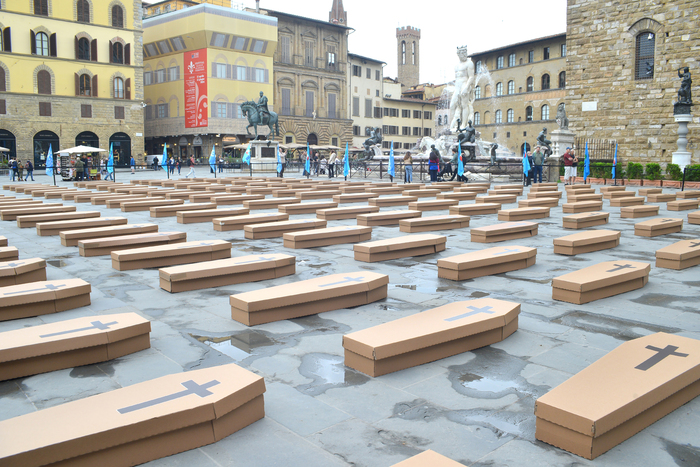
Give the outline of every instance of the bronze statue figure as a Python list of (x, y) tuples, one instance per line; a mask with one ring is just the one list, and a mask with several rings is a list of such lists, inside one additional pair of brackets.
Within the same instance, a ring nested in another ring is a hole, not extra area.
[(257, 125), (265, 125), (269, 127), (271, 135), (273, 132), (273, 124), (274, 126), (274, 136), (278, 136), (278, 116), (275, 112), (268, 109), (268, 99), (261, 90), (260, 94), (260, 98), (258, 102), (252, 101), (245, 102), (240, 105), (243, 115), (247, 117), (249, 125), (246, 128), (248, 134), (250, 134), (249, 128), (253, 126), (255, 133), (256, 140), (258, 136)]
[(539, 134), (537, 138), (537, 145), (542, 148), (546, 148), (545, 151), (545, 157), (549, 157), (552, 153), (551, 145), (551, 141), (546, 139), (547, 130), (545, 127)]
[[(679, 76), (682, 80), (680, 88), (678, 92), (678, 103), (681, 104), (692, 105), (691, 84), (692, 86), (691, 74), (688, 67), (684, 67), (677, 70)], [(681, 75), (681, 70), (684, 72)]]
[(457, 119), (458, 143), (461, 145), (466, 142), (471, 143), (475, 143), (476, 135), (476, 130), (473, 128), (471, 119), (468, 121), (468, 125), (464, 129), (460, 128), (461, 126), (461, 119)]
[(381, 130), (378, 127), (370, 130), (371, 136), (362, 144), (365, 150), (363, 160), (370, 160), (373, 158), (374, 154), (373, 150), (370, 147), (381, 144), (382, 140)]

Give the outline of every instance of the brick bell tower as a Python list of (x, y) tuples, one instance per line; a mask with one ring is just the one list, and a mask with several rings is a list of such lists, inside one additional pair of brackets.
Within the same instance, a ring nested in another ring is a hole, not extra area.
[(396, 29), (397, 43), (398, 82), (408, 87), (419, 85), (419, 72), (420, 54), (419, 50), (420, 34), (420, 29), (409, 26), (401, 27)]

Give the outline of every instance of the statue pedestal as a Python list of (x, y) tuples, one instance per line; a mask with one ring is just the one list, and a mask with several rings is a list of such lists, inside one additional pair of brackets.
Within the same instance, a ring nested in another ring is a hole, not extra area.
[(278, 147), (278, 141), (253, 140), (251, 143), (251, 159), (260, 162), (264, 161), (271, 162), (276, 162)]
[(552, 147), (552, 155), (544, 162), (549, 168), (547, 171), (547, 182), (559, 182), (559, 166), (560, 158), (565, 152), (567, 147), (574, 148), (575, 137), (575, 133), (567, 129), (559, 129), (552, 131), (552, 137), (551, 135)]
[(692, 120), (692, 115), (688, 113), (689, 114), (678, 114), (674, 115), (674, 120), (679, 124), (677, 146), (678, 144), (678, 151), (672, 153), (672, 163), (679, 165), (681, 170), (691, 163), (691, 153), (687, 151), (687, 143), (688, 125)]

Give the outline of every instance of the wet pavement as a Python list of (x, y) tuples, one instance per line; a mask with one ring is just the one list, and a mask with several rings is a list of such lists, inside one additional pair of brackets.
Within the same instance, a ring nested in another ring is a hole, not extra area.
[[(157, 268), (120, 272), (112, 269), (109, 256), (82, 258), (75, 247), (62, 247), (57, 237), (37, 237), (34, 229), (18, 229), (15, 222), (0, 222), (0, 233), (20, 250), (20, 258), (39, 257), (47, 259), (48, 280), (79, 277), (92, 284), (92, 305), (55, 314), (0, 323), (3, 331), (90, 315), (134, 311), (152, 321), (151, 349), (103, 363), (0, 382), (0, 420), (9, 418), (169, 374), (234, 362), (266, 378), (265, 418), (215, 444), (152, 462), (148, 466), (348, 466), (387, 467), (429, 448), (468, 466), (594, 465), (599, 466), (653, 465), (658, 466), (700, 466), (700, 397), (692, 401), (591, 462), (535, 439), (534, 400), (627, 340), (661, 331), (700, 339), (700, 266), (679, 271), (654, 267), (654, 251), (681, 239), (700, 238), (700, 226), (685, 223), (683, 232), (654, 238), (634, 237), (633, 224), (646, 219), (620, 219), (619, 209), (604, 201), (604, 210), (611, 213), (609, 224), (594, 228), (623, 231), (618, 248), (568, 257), (553, 254), (552, 239), (575, 232), (561, 228), (562, 207), (552, 208), (550, 218), (539, 220), (539, 236), (501, 243), (538, 248), (537, 264), (524, 270), (458, 282), (437, 278), (437, 259), (495, 246), (470, 242), (469, 229), (434, 232), (447, 236), (447, 250), (434, 255), (372, 263), (355, 262), (350, 244), (299, 250), (284, 249), (282, 239), (245, 240), (242, 231), (215, 232), (210, 223), (179, 225), (174, 218), (150, 218), (147, 212), (122, 213), (105, 207), (79, 203), (76, 208), (127, 217), (130, 223), (155, 222), (162, 230), (187, 232), (188, 240), (219, 239), (233, 242), (232, 256), (283, 252), (297, 257), (297, 274), (278, 279), (175, 294), (159, 289)], [(343, 365), (342, 335), (449, 303), (483, 297), (489, 297), (522, 303), (518, 331), (500, 343), (373, 379)], [(389, 275), (388, 299), (358, 307), (249, 327), (230, 319), (229, 295), (321, 276), (360, 270), (373, 271)], [(551, 300), (551, 278), (601, 262), (621, 259), (651, 262), (650, 282), (642, 289), (581, 305)], [(403, 235), (396, 227), (374, 227), (373, 241)], [(471, 218), (471, 227), (497, 224), (496, 214)], [(663, 202), (658, 216), (687, 218), (687, 212), (668, 212)], [(166, 177), (148, 170), (132, 177), (141, 179)], [(329, 221), (329, 226), (356, 225), (354, 220)], [(440, 210), (424, 216), (447, 214)], [(119, 174), (122, 181), (132, 176)]]

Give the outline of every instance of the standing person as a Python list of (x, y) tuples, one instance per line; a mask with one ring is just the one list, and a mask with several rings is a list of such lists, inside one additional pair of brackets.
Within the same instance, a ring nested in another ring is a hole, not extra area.
[(105, 159), (101, 158), (99, 163), (100, 169), (100, 173), (103, 180), (105, 180), (107, 175), (107, 167), (106, 169), (107, 163), (107, 159)]
[(133, 156), (131, 156), (130, 160), (131, 174), (135, 174), (135, 160)]
[(109, 166), (109, 159), (103, 160), (104, 164), (104, 171), (106, 175), (104, 178), (105, 181), (110, 180), (115, 181), (114, 178), (114, 156), (113, 159), (112, 170), (110, 173)]
[(28, 160), (26, 163), (25, 167), (27, 172), (25, 179), (26, 182), (28, 178), (31, 177), (32, 181), (35, 181), (33, 177), (33, 172), (34, 168), (32, 163)]
[(533, 163), (532, 153), (533, 152), (529, 151), (523, 155), (523, 158), (527, 158), (528, 159), (529, 171), (525, 174), (524, 175), (524, 186), (529, 186), (532, 184), (533, 172), (534, 174)]
[(158, 170), (159, 164), (159, 158), (156, 156), (155, 156), (152, 161), (153, 166), (153, 170), (156, 171)]
[(299, 155), (300, 163), (304, 168), (302, 176), (304, 176), (311, 175), (306, 171), (305, 164), (306, 160), (311, 156), (304, 150), (302, 150)]
[(188, 163), (189, 171), (187, 175), (186, 174), (186, 178), (189, 178), (190, 175), (195, 176), (195, 165), (194, 156), (193, 158), (192, 154), (188, 160)]
[(319, 173), (320, 159), (318, 151), (314, 151), (316, 152), (313, 152), (313, 160), (312, 158), (313, 166), (313, 170), (315, 175), (318, 176)]
[(283, 178), (284, 171), (286, 166), (286, 153), (283, 149), (279, 149), (279, 158), (281, 166), (281, 169), (278, 175), (281, 178)]
[(329, 179), (335, 177), (335, 166), (337, 158), (337, 154), (335, 150), (332, 150), (328, 161), (328, 175)]
[(544, 163), (545, 156), (542, 151), (540, 146), (536, 146), (532, 158), (534, 165), (533, 183), (542, 183), (543, 161)]
[(407, 151), (404, 156), (403, 159), (405, 175), (405, 179), (404, 183), (412, 183), (412, 177), (413, 171), (412, 162), (413, 164), (411, 152)]
[(577, 175), (577, 168), (579, 159), (576, 155), (574, 150), (572, 148), (571, 155), (573, 156), (572, 165), (571, 164), (572, 169), (571, 180), (570, 184), (575, 186), (575, 182)]
[(565, 152), (562, 156), (562, 161), (564, 165), (565, 170), (564, 177), (565, 185), (573, 184), (570, 182), (574, 175), (573, 168), (572, 166), (574, 157), (570, 147), (567, 147)]
[(430, 178), (431, 182), (437, 182), (438, 170), (439, 169), (440, 157), (439, 153), (435, 146), (436, 145), (431, 145), (431, 151), (429, 157), (429, 168)]
[(81, 181), (83, 180), (84, 167), (84, 163), (83, 162), (80, 158), (76, 158), (75, 165), (76, 176), (76, 180)]
[(218, 163), (219, 173), (223, 173), (223, 169), (224, 161), (223, 156), (220, 156)]
[(18, 181), (24, 181), (23, 178), (24, 165), (20, 162), (22, 161), (18, 161)]
[(176, 163), (178, 174), (179, 176), (181, 173), (181, 161), (179, 158), (176, 162)]
[(83, 156), (84, 171), (83, 175), (83, 179), (87, 181), (90, 181), (90, 176), (89, 178), (90, 172), (89, 173), (90, 168), (90, 161), (88, 157), (87, 156)]

